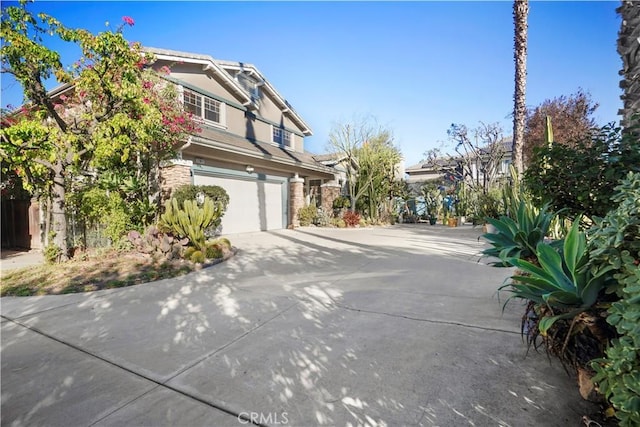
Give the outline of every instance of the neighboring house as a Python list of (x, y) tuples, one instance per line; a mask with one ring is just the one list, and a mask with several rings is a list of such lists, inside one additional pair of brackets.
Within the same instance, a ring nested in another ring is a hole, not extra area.
[(328, 167), (331, 167), (335, 172), (336, 182), (340, 187), (341, 194), (346, 195), (348, 194), (347, 177), (347, 170), (345, 164), (347, 158), (346, 155), (339, 153), (326, 153), (328, 154), (313, 155), (314, 159), (318, 162)]
[[(463, 159), (462, 156), (453, 156), (445, 158), (440, 158), (433, 161), (424, 161), (406, 168), (407, 182), (411, 185), (422, 183), (427, 181), (440, 180), (451, 175), (460, 176), (462, 169), (460, 165)], [(498, 167), (497, 174), (498, 178), (509, 176), (509, 168), (511, 164), (513, 142), (511, 138), (504, 138), (498, 143), (503, 145), (503, 154)], [(481, 182), (483, 178), (481, 171), (481, 167), (479, 163), (483, 161), (483, 155), (478, 158), (470, 160), (469, 168), (472, 175), (465, 179)]]
[(186, 110), (191, 111), (199, 120), (202, 131), (190, 137), (180, 151), (180, 158), (162, 169), (163, 188), (168, 190), (182, 184), (215, 185), (223, 187), (229, 194), (230, 202), (222, 221), (223, 234), (242, 232), (281, 229), (298, 225), (297, 210), (305, 205), (305, 189), (308, 196), (311, 187), (320, 183), (320, 190), (325, 192), (323, 199), (332, 201), (337, 194), (333, 168), (316, 161), (312, 155), (304, 151), (304, 138), (312, 134), (311, 129), (254, 65), (240, 62), (217, 60), (211, 56), (153, 48), (145, 48), (156, 56), (154, 70), (168, 65), (170, 73), (166, 78), (177, 85)]

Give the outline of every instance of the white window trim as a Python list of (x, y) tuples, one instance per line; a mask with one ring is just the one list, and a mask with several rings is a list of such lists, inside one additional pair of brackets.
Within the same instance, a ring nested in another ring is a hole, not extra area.
[[(202, 94), (196, 91), (195, 91), (180, 85), (179, 90), (179, 99), (184, 107), (184, 90), (188, 91), (196, 95), (201, 97), (201, 108), (200, 115), (194, 115), (194, 119), (199, 122), (210, 126), (219, 128), (223, 129), (227, 129), (227, 119), (226, 115), (227, 105), (226, 103)], [(205, 99), (209, 99), (219, 103), (220, 123), (213, 121), (209, 120), (204, 117)]]
[[(290, 150), (295, 151), (295, 141), (296, 143), (295, 137), (295, 133), (285, 129), (271, 125), (271, 144), (272, 144), (279, 147)], [(277, 128), (278, 129), (289, 134), (289, 141), (290, 145), (288, 146), (283, 143), (279, 143), (274, 140), (274, 132)]]

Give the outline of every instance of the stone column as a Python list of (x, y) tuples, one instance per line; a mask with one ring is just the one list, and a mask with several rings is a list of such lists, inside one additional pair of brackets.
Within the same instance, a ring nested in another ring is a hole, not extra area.
[(289, 228), (300, 227), (298, 212), (300, 208), (304, 207), (305, 203), (304, 192), (304, 178), (299, 178), (297, 174), (294, 177), (289, 179)]
[(320, 192), (321, 202), (322, 211), (331, 216), (333, 215), (333, 203), (336, 198), (340, 195), (341, 186), (335, 182), (333, 181), (321, 185)]
[(163, 200), (169, 198), (173, 189), (183, 185), (188, 185), (193, 183), (191, 173), (192, 161), (188, 160), (172, 160), (160, 166), (160, 187)]

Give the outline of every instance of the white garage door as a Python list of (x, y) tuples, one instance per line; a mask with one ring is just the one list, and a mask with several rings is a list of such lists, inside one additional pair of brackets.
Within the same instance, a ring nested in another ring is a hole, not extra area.
[(283, 182), (276, 182), (264, 180), (245, 180), (234, 178), (201, 175), (196, 172), (194, 174), (194, 185), (216, 185), (226, 189), (230, 199), (226, 212), (222, 219), (222, 234), (270, 230), (286, 228), (286, 221), (283, 209)]

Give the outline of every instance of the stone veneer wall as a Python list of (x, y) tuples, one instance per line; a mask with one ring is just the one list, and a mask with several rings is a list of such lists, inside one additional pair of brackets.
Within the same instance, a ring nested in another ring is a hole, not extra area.
[(339, 184), (332, 182), (322, 184), (320, 189), (321, 203), (321, 207), (324, 212), (332, 215), (333, 211), (333, 203), (336, 198), (340, 195), (341, 188)]
[(305, 206), (304, 189), (304, 178), (295, 177), (289, 179), (289, 186), (290, 184), (289, 193), (289, 228), (299, 227), (300, 225), (298, 213), (299, 209)]
[(191, 173), (192, 162), (183, 160), (173, 160), (168, 163), (161, 166), (160, 175), (160, 186), (163, 199), (169, 198), (173, 189), (182, 185), (191, 184), (193, 183)]

